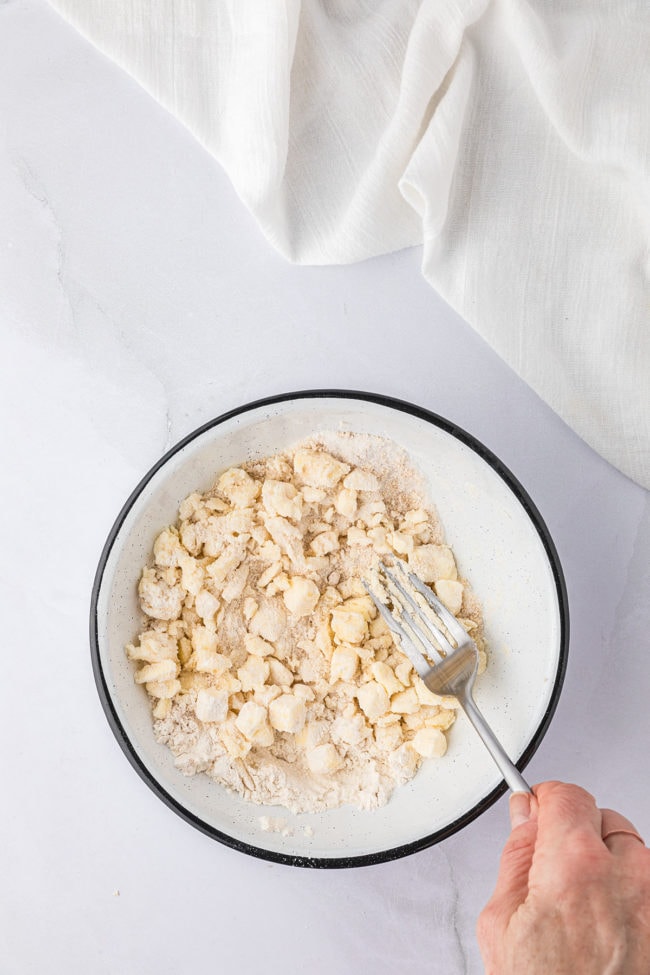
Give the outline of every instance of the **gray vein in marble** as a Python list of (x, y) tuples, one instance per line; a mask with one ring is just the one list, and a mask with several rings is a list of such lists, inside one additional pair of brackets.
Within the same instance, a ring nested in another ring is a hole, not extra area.
[(468, 975), (468, 959), (464, 944), (458, 913), (459, 912), (460, 896), (458, 882), (451, 856), (445, 851), (443, 843), (438, 848), (447, 863), (453, 896), (450, 902), (450, 906), (453, 931), (457, 945), (462, 975)]
[[(24, 156), (15, 154), (11, 157), (14, 170), (29, 197), (37, 203), (44, 212), (47, 220), (54, 234), (55, 254), (55, 272), (57, 285), (67, 313), (65, 317), (72, 332), (75, 332), (75, 311), (66, 284), (66, 251), (64, 231), (55, 209), (49, 198), (44, 185), (33, 168)], [(55, 339), (62, 338), (59, 333)]]
[(172, 445), (172, 436), (173, 422), (169, 405), (166, 407), (165, 422), (167, 434), (163, 447), (163, 452), (166, 452)]
[(646, 495), (636, 531), (627, 567), (626, 579), (621, 598), (615, 610), (614, 631), (619, 634), (636, 628), (630, 626), (631, 621), (637, 617), (641, 625), (638, 629), (641, 631), (650, 624), (650, 611), (647, 599), (643, 598), (650, 588), (650, 495)]
[[(143, 353), (129, 332), (88, 288), (70, 274), (68, 244), (62, 224), (43, 182), (31, 163), (22, 155), (13, 154), (12, 161), (14, 170), (28, 197), (36, 202), (44, 214), (53, 239), (55, 286), (63, 305), (59, 313), (53, 308), (45, 323), (56, 322), (54, 335), (47, 335), (48, 340), (74, 356), (80, 356), (89, 375), (102, 376), (108, 384), (113, 395), (123, 398), (125, 408), (130, 408), (143, 430), (143, 437), (136, 442), (131, 460), (142, 464), (143, 448), (146, 443), (145, 459), (150, 461), (151, 426), (158, 428), (155, 437), (164, 453), (171, 444), (173, 420), (164, 376), (159, 375), (152, 361), (143, 358)], [(94, 397), (89, 404), (92, 420), (104, 437), (124, 453), (128, 441), (107, 415), (100, 398)], [(157, 343), (161, 336), (152, 334)], [(140, 397), (145, 397), (144, 409)]]
[(59, 268), (62, 269), (63, 263), (63, 247), (62, 242), (63, 236), (61, 227), (55, 212), (49, 200), (42, 183), (24, 156), (13, 155), (12, 160), (14, 169), (28, 194), (35, 200), (44, 207), (56, 229), (59, 242), (58, 253), (59, 259)]

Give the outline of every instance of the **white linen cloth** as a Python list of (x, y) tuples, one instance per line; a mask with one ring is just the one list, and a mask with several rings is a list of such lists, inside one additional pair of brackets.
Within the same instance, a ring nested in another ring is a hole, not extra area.
[[(650, 239), (648, 165), (650, 154), (650, 5), (644, 0), (273, 0), (51, 0), (54, 6), (182, 120), (222, 165), (271, 244), (291, 261), (314, 264), (350, 262), (423, 243), (423, 272), (429, 282), (588, 443), (632, 478), (650, 488)], [(430, 359), (432, 376), (447, 364), (438, 361), (429, 336), (422, 334), (422, 356)], [(472, 376), (461, 376), (471, 396)]]

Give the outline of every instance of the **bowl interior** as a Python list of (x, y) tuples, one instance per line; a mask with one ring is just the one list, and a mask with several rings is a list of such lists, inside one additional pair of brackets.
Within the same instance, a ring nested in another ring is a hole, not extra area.
[[(114, 726), (130, 759), (165, 800), (200, 827), (264, 856), (363, 862), (395, 854), (402, 848), (428, 844), (474, 816), (502, 778), (463, 714), (449, 733), (449, 749), (443, 760), (428, 760), (411, 783), (397, 789), (387, 806), (368, 813), (345, 807), (323, 813), (293, 815), (283, 808), (252, 805), (202, 775), (187, 778), (175, 769), (171, 753), (155, 741), (146, 691), (133, 683), (133, 667), (123, 651), (142, 626), (135, 592), (142, 567), (148, 562), (155, 537), (162, 528), (176, 520), (179, 502), (191, 492), (209, 489), (223, 468), (282, 450), (319, 432), (346, 431), (387, 437), (405, 451), (425, 479), (460, 569), (482, 604), (489, 650), (489, 666), (476, 685), (475, 699), (509, 754), (517, 760), (531, 744), (558, 690), (563, 648), (562, 607), (557, 578), (559, 566), (553, 565), (526, 503), (484, 457), (479, 445), (469, 446), (453, 431), (403, 409), (369, 400), (322, 395), (260, 404), (219, 421), (189, 438), (146, 478), (122, 512), (107, 546), (96, 589), (96, 663)], [(279, 829), (263, 830), (261, 816), (271, 817)]]

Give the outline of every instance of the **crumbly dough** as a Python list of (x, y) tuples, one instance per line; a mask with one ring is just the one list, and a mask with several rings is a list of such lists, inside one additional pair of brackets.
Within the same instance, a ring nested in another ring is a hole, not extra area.
[(193, 493), (180, 504), (178, 523), (163, 530), (155, 540), (152, 564), (143, 570), (138, 593), (147, 625), (126, 653), (139, 664), (134, 677), (150, 694), (156, 738), (172, 750), (177, 767), (187, 775), (203, 772), (252, 802), (281, 805), (293, 812), (315, 811), (350, 803), (364, 810), (385, 804), (396, 786), (411, 779), (424, 759), (440, 758), (448, 747), (445, 734), (455, 720), (457, 700), (433, 695), (425, 686), (379, 616), (361, 581), (376, 558), (401, 557), (433, 589), (476, 639), (485, 668), (480, 609), (458, 571), (434, 510), (425, 502), (421, 482), (402, 451), (388, 441), (375, 437), (331, 433), (297, 446), (290, 451), (224, 471), (206, 494)]

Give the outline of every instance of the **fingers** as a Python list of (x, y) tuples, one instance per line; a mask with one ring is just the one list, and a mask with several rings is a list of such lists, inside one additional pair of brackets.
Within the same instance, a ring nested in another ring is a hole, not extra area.
[(643, 840), (634, 826), (626, 817), (614, 810), (608, 809), (601, 809), (602, 823), (601, 828), (603, 841), (613, 855), (622, 856), (637, 848), (639, 844), (645, 845)]
[(534, 792), (539, 805), (539, 827), (544, 839), (544, 844), (548, 851), (564, 847), (572, 834), (581, 833), (584, 840), (601, 841), (601, 813), (592, 795), (580, 787), (556, 781), (542, 783), (534, 788)]
[(514, 830), (519, 826), (533, 818), (537, 818), (537, 802), (536, 798), (528, 793), (520, 792), (516, 792), (511, 795), (509, 806), (511, 829)]
[(577, 918), (584, 905), (584, 890), (608, 891), (624, 870), (629, 889), (634, 889), (635, 878), (640, 878), (645, 890), (650, 884), (650, 852), (641, 845), (638, 834), (631, 822), (613, 810), (599, 809), (593, 796), (578, 786), (556, 782), (546, 782), (534, 787), (532, 796), (518, 792), (511, 797), (510, 808), (512, 830), (503, 850), (494, 893), (479, 918), (477, 932), (482, 951), (489, 953), (506, 938), (513, 924), (526, 924), (531, 916), (552, 916), (559, 903), (567, 905)]
[(591, 845), (596, 852), (605, 836), (613, 831), (625, 830), (624, 834), (616, 832), (606, 838), (605, 844), (612, 854), (620, 855), (644, 842), (631, 822), (621, 814), (614, 810), (598, 808), (593, 796), (578, 786), (557, 782), (544, 782), (534, 789), (539, 805), (540, 833), (545, 851), (556, 851), (570, 843), (575, 846), (575, 834), (580, 834), (582, 847)]
[(552, 886), (563, 883), (563, 873), (573, 876), (573, 862), (585, 847), (604, 853), (601, 835), (601, 815), (592, 795), (579, 787), (558, 782), (546, 782), (534, 788), (532, 798), (521, 792), (511, 797), (511, 814), (513, 829), (503, 851), (495, 890), (488, 906), (490, 915), (496, 918), (510, 917), (527, 898), (530, 889), (545, 889), (548, 881)]
[(509, 917), (526, 898), (528, 891), (528, 876), (535, 848), (537, 833), (537, 801), (526, 793), (516, 793), (511, 796), (510, 803), (511, 822), (513, 827), (502, 853), (497, 881), (490, 905), (494, 911)]

